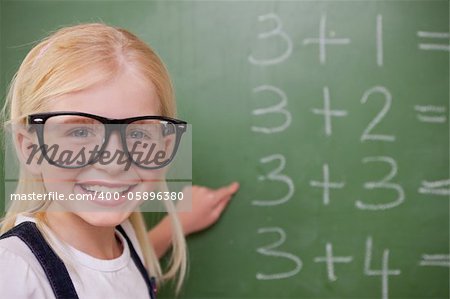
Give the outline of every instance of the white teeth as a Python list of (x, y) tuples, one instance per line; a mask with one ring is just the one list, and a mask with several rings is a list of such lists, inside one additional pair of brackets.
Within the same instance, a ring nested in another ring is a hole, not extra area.
[(130, 187), (131, 186), (115, 187), (109, 187), (98, 185), (82, 185), (83, 188), (89, 191), (96, 192), (102, 192), (117, 193), (121, 193), (129, 189)]

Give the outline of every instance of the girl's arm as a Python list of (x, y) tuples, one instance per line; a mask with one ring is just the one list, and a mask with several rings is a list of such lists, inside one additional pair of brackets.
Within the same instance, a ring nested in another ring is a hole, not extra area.
[[(199, 186), (192, 186), (192, 210), (189, 212), (178, 212), (178, 216), (182, 225), (185, 236), (202, 230), (207, 228), (216, 222), (228, 204), (232, 196), (239, 188), (239, 184), (235, 182), (227, 186), (217, 189), (211, 189)], [(152, 230), (148, 232), (149, 237), (152, 244), (158, 257), (161, 258), (171, 246), (172, 238), (172, 232), (170, 219), (166, 215)]]

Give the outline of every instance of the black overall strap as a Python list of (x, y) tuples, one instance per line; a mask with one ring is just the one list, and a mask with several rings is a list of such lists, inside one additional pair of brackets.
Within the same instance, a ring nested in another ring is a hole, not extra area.
[(26, 221), (19, 224), (0, 236), (0, 240), (8, 237), (15, 236), (19, 238), (30, 248), (42, 267), (49, 281), (56, 298), (59, 299), (73, 299), (78, 298), (77, 294), (66, 267), (60, 258), (56, 254), (48, 244), (34, 222)]
[(147, 285), (149, 293), (151, 299), (156, 299), (156, 290), (157, 292), (155, 279), (154, 277), (150, 278), (146, 269), (145, 268), (132, 243), (122, 227), (120, 225), (116, 227), (126, 240), (129, 248), (130, 249), (130, 253), (133, 260), (139, 271), (143, 277)]

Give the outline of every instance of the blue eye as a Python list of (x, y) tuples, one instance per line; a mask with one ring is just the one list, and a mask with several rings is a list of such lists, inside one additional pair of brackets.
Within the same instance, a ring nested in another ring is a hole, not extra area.
[(128, 133), (128, 136), (131, 138), (135, 139), (150, 138), (148, 135), (141, 131), (132, 131)]
[(84, 138), (89, 137), (90, 132), (89, 131), (88, 129), (84, 128), (73, 129), (69, 134), (69, 136), (81, 138)]

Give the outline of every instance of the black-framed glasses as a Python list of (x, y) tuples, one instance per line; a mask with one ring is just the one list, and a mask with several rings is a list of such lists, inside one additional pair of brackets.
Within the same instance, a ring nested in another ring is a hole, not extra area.
[[(40, 151), (49, 164), (64, 168), (80, 168), (95, 163), (122, 163), (127, 165), (131, 162), (144, 169), (158, 169), (168, 165), (174, 158), (179, 146), (181, 138), (187, 127), (187, 122), (180, 120), (162, 116), (143, 116), (121, 119), (113, 119), (91, 114), (78, 112), (53, 112), (32, 114), (27, 117), (30, 130), (34, 129), (37, 134)], [(112, 152), (106, 150), (112, 133), (118, 131), (121, 142), (121, 147)]]

